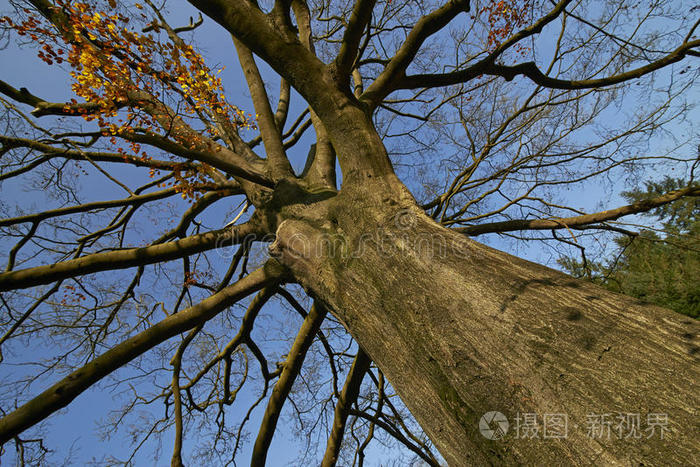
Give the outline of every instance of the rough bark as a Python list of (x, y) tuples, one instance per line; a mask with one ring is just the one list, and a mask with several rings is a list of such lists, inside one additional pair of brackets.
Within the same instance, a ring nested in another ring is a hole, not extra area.
[[(694, 465), (698, 463), (697, 387), (698, 323), (664, 309), (649, 306), (550, 269), (495, 250), (439, 226), (421, 212), (395, 179), (387, 178), (345, 188), (336, 198), (324, 202), (314, 212), (325, 212), (325, 222), (299, 218), (286, 220), (279, 226), (277, 240), (272, 249), (316, 299), (323, 301), (379, 366), (450, 465), (587, 465)], [(568, 414), (567, 439), (485, 439), (478, 430), (479, 419), (488, 411), (501, 411), (513, 423), (516, 413)], [(621, 413), (667, 413), (669, 432), (648, 439), (596, 439), (586, 435), (587, 414)]]

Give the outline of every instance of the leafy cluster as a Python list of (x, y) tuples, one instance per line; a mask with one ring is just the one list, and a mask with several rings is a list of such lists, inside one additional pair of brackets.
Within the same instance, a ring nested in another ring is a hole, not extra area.
[[(101, 11), (92, 3), (60, 0), (56, 4), (56, 12), (66, 19), (61, 32), (45, 23), (46, 19), (30, 16), (17, 25), (9, 16), (0, 19), (22, 35), (27, 35), (42, 46), (37, 55), (49, 65), (67, 61), (73, 69), (70, 73), (75, 81), (72, 86), (73, 92), (87, 102), (99, 105), (99, 112), (88, 112), (83, 108), (66, 107), (67, 112), (83, 112), (86, 121), (97, 120), (100, 126), (113, 134), (132, 131), (137, 125), (150, 130), (157, 127), (152, 116), (135, 112), (138, 108), (153, 104), (144, 99), (142, 91), (152, 96), (170, 91), (179, 94), (184, 100), (186, 113), (192, 116), (201, 111), (235, 122), (242, 126), (250, 125), (243, 111), (232, 106), (226, 102), (221, 80), (217, 75), (223, 68), (214, 73), (205, 63), (203, 57), (190, 45), (173, 37), (162, 41), (158, 35), (137, 32), (128, 26), (130, 18), (115, 11)], [(128, 106), (131, 111), (124, 117), (118, 118), (118, 108)], [(116, 118), (116, 122), (106, 120), (111, 117)], [(136, 8), (143, 9), (142, 5), (136, 4)]]
[[(119, 145), (115, 136), (127, 136), (135, 133), (156, 132), (165, 126), (162, 120), (173, 117), (160, 112), (163, 108), (152, 96), (171, 94), (182, 104), (178, 106), (179, 116), (191, 117), (193, 121), (226, 121), (243, 128), (254, 128), (254, 123), (248, 120), (245, 112), (227, 102), (219, 74), (223, 67), (214, 72), (206, 65), (202, 56), (170, 30), (165, 40), (158, 33), (166, 28), (153, 21), (141, 34), (128, 24), (134, 19), (117, 11), (115, 2), (110, 2), (106, 9), (99, 9), (96, 3), (59, 0), (53, 10), (62, 20), (63, 28), (57, 28), (45, 18), (25, 8), (26, 18), (17, 23), (9, 17), (0, 17), (0, 21), (16, 31), (18, 35), (28, 37), (40, 46), (37, 56), (49, 65), (68, 63), (71, 69), (70, 74), (74, 81), (71, 87), (76, 96), (81, 98), (91, 106), (82, 105), (74, 98), (65, 104), (63, 111), (69, 115), (79, 115), (88, 122), (95, 121), (104, 136), (109, 136), (112, 146), (127, 159), (126, 150)], [(198, 189), (207, 182), (208, 167), (180, 171), (173, 171), (174, 181), (169, 183), (177, 187), (183, 198), (195, 199), (199, 197)], [(151, 159), (138, 142), (131, 141), (125, 146), (144, 161)], [(180, 144), (192, 149), (201, 142), (195, 138), (185, 139), (173, 134)], [(216, 136), (213, 126), (209, 125), (204, 130), (211, 136)], [(152, 169), (149, 176), (155, 176), (159, 171)], [(143, 6), (136, 2), (135, 8), (142, 10)], [(147, 16), (141, 12), (140, 17), (145, 20)]]
[[(487, 21), (489, 26), (487, 40), (487, 50), (492, 51), (499, 47), (501, 43), (519, 29), (528, 24), (531, 20), (530, 16), (531, 6), (529, 1), (524, 2), (509, 0), (498, 0), (500, 1), (488, 2), (479, 12), (487, 15)], [(527, 48), (519, 44), (515, 47), (519, 54), (523, 55), (527, 52)]]

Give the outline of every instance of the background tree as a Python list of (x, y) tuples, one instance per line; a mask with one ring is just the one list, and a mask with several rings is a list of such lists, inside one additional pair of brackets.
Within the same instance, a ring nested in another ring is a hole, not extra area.
[[(587, 277), (613, 291), (633, 296), (647, 302), (666, 307), (694, 318), (700, 317), (700, 289), (696, 279), (700, 274), (700, 254), (698, 250), (700, 230), (700, 204), (696, 198), (683, 198), (644, 213), (661, 221), (663, 226), (660, 230), (644, 229), (631, 236), (620, 236), (614, 239), (620, 250), (609, 260), (584, 263), (571, 257), (562, 258), (561, 265), (575, 277)], [(667, 177), (660, 182), (647, 182), (644, 190), (637, 189), (622, 194), (630, 202), (637, 202), (690, 185), (684, 180)]]
[[(20, 83), (0, 82), (4, 115), (2, 162), (3, 204), (2, 228), (8, 267), (1, 273), (3, 398), (0, 437), (6, 455), (12, 442), (20, 459), (35, 460), (46, 454), (40, 423), (97, 383), (118, 392), (124, 405), (104, 423), (128, 431), (137, 450), (151, 439), (173, 433), (172, 464), (237, 461), (248, 438), (252, 465), (264, 465), (285, 406), (307, 441), (304, 462), (334, 465), (340, 456), (362, 465), (372, 441), (393, 438), (430, 466), (441, 461), (431, 442), (450, 465), (580, 463), (697, 463), (697, 394), (687, 382), (697, 380), (697, 322), (485, 246), (469, 238), (494, 233), (514, 242), (503, 247), (539, 241), (553, 248), (584, 248), (607, 232), (628, 231), (617, 219), (700, 194), (692, 179), (697, 163), (692, 135), (694, 61), (699, 53), (697, 7), (689, 3), (455, 1), (189, 1), (197, 14), (181, 27), (160, 3), (14, 1), (2, 24), (6, 35), (70, 76), (72, 96), (51, 98)], [(590, 413), (631, 412), (666, 416), (666, 437), (597, 438), (575, 429), (558, 439), (487, 439), (477, 431), (481, 415), (493, 409), (509, 415), (563, 413), (582, 426)], [(615, 181), (667, 170), (683, 174), (689, 185), (611, 209), (594, 209), (581, 194), (618, 191)], [(194, 47), (199, 33), (215, 26), (220, 38), (232, 38), (241, 73), (227, 76)], [(221, 77), (245, 81), (249, 99), (238, 99)], [(411, 421), (394, 391), (415, 417), (425, 436)], [(120, 454), (106, 463), (130, 462)], [(27, 186), (40, 193), (17, 196)]]

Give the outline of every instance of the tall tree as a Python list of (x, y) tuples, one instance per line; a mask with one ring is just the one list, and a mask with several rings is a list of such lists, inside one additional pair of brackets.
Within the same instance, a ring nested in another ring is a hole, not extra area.
[[(200, 452), (235, 457), (244, 438), (244, 425), (257, 405), (266, 403), (250, 465), (264, 465), (282, 411), (301, 376), (312, 385), (319, 368), (308, 361), (318, 338), (330, 381), (318, 409), (328, 417), (328, 440), (321, 464), (333, 466), (348, 445), (361, 464), (375, 430), (383, 429), (430, 465), (439, 463), (426, 440), (413, 433), (389, 395), (393, 388), (449, 465), (524, 464), (698, 464), (698, 393), (688, 381), (698, 381), (698, 322), (488, 247), (469, 237), (491, 233), (527, 238), (544, 232), (556, 241), (575, 243), (577, 232), (619, 231), (616, 219), (700, 194), (693, 185), (600, 212), (582, 212), (562, 190), (598, 185), (656, 162), (692, 175), (698, 161), (684, 144), (665, 150), (649, 139), (684, 124), (697, 71), (692, 62), (699, 54), (697, 6), (662, 2), (643, 4), (614, 0), (595, 2), (467, 1), (189, 0), (204, 16), (185, 26), (170, 25), (165, 11), (148, 0), (141, 3), (30, 0), (2, 20), (7, 33), (30, 40), (47, 65), (63, 67), (72, 75), (74, 99), (58, 103), (17, 83), (0, 82), (6, 121), (2, 142), (2, 180), (45, 189), (50, 209), (18, 212), (0, 220), (11, 245), (1, 278), (3, 364), (22, 361), (23, 345), (35, 350), (29, 358), (50, 358), (35, 372), (6, 382), (0, 442), (13, 441), (22, 456), (29, 447), (44, 449), (37, 437), (22, 434), (111, 374), (135, 393), (116, 424), (141, 404), (164, 401), (166, 416), (150, 424), (147, 436), (171, 426), (175, 436), (172, 464), (180, 466), (195, 418), (211, 423), (212, 445)], [(207, 17), (230, 35), (254, 110), (228, 101), (222, 81), (189, 41)], [(264, 305), (279, 295), (304, 317), (277, 367), (267, 361), (277, 357), (259, 336)], [(557, 431), (536, 439), (512, 434), (498, 441), (479, 431), (482, 414), (492, 412), (561, 416)], [(648, 436), (613, 437), (582, 429), (592, 414), (646, 415)], [(248, 380), (257, 380), (261, 391), (240, 424), (230, 424), (231, 406)], [(302, 167), (294, 156), (309, 129), (316, 133)], [(299, 284), (314, 302), (309, 311), (284, 284)], [(58, 380), (38, 395), (30, 384), (49, 373)], [(240, 212), (231, 223), (215, 207), (240, 202)], [(233, 246), (238, 248), (221, 271), (213, 253)], [(106, 201), (98, 196), (105, 181), (125, 194)], [(259, 244), (268, 244), (270, 255), (249, 271)], [(98, 181), (81, 192), (79, 169)], [(272, 102), (267, 84), (278, 78), (280, 97)], [(192, 203), (186, 206), (164, 202), (177, 193)], [(258, 363), (259, 376), (249, 373), (248, 355)], [(137, 375), (120, 377), (117, 370), (127, 364)], [(146, 381), (156, 385), (151, 396), (139, 392)], [(159, 236), (141, 226), (156, 221)], [(35, 348), (49, 338), (50, 348)]]

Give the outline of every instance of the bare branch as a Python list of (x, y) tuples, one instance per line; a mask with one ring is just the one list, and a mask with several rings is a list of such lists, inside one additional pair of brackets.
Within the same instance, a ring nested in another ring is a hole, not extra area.
[(279, 282), (284, 276), (284, 270), (275, 262), (268, 262), (265, 266), (252, 273), (245, 278), (215, 294), (196, 305), (166, 318), (155, 325), (124, 341), (72, 373), (0, 420), (0, 445), (67, 405), (85, 390), (113, 371), (119, 368), (161, 343), (176, 335), (207, 321), (234, 303), (267, 285)]
[[(336, 175), (335, 171), (336, 155), (326, 128), (316, 112), (310, 108), (310, 120), (314, 127), (316, 135), (316, 143), (311, 146), (301, 177), (308, 181), (310, 185), (333, 189), (336, 189)], [(293, 1), (292, 6), (298, 23), (300, 39), (305, 48), (311, 52), (315, 53), (312, 37), (310, 12), (305, 1)], [(293, 137), (297, 138), (301, 136), (303, 127), (295, 133)], [(297, 141), (294, 139), (289, 143)]]
[[(73, 102), (59, 103), (49, 102), (34, 95), (25, 88), (16, 89), (4, 81), (0, 80), (0, 92), (17, 101), (35, 107), (30, 113), (36, 117), (40, 117), (48, 115), (81, 116), (95, 113), (99, 113), (102, 109), (99, 104), (89, 103), (71, 103)], [(127, 102), (114, 102), (115, 108), (120, 108), (125, 106)]]
[(682, 45), (664, 57), (641, 67), (615, 75), (598, 79), (572, 80), (564, 80), (550, 77), (542, 73), (533, 61), (513, 66), (494, 65), (487, 67), (483, 74), (502, 76), (507, 80), (511, 80), (518, 75), (524, 75), (540, 86), (556, 89), (587, 89), (613, 85), (641, 77), (645, 75), (682, 60), (687, 55), (691, 54), (693, 48), (700, 46), (700, 40), (695, 40)]
[[(150, 167), (156, 169), (171, 170), (178, 169), (193, 169), (197, 165), (187, 162), (174, 162), (143, 158), (132, 155), (118, 153), (98, 151), (87, 151), (57, 147), (43, 142), (22, 138), (18, 138), (0, 135), (0, 142), (3, 146), (2, 150), (8, 150), (13, 148), (24, 147), (36, 150), (46, 155), (30, 163), (26, 166), (13, 172), (4, 174), (0, 179), (10, 178), (30, 170), (36, 166), (51, 159), (53, 157), (59, 157), (74, 160), (91, 160), (95, 162), (124, 163), (130, 164), (139, 167)], [(57, 144), (62, 144), (62, 141), (58, 141)]]
[(336, 404), (333, 424), (322, 462), (322, 467), (330, 467), (336, 464), (344, 435), (347, 418), (351, 408), (356, 402), (363, 379), (371, 364), (371, 360), (367, 354), (361, 349), (359, 349), (348, 374), (344, 386)]
[(282, 372), (278, 381), (275, 385), (269, 400), (253, 450), (251, 465), (264, 465), (272, 438), (276, 430), (276, 426), (284, 404), (295, 380), (298, 375), (307, 352), (313, 341), (327, 312), (321, 304), (315, 303), (302, 325), (289, 353)]
[(15, 271), (0, 274), (0, 291), (19, 289), (52, 282), (60, 279), (109, 270), (122, 269), (181, 258), (196, 253), (228, 245), (244, 242), (264, 234), (263, 230), (254, 220), (245, 224), (192, 236), (172, 242), (145, 247), (91, 254), (86, 256), (54, 264)]
[(344, 86), (352, 70), (353, 65), (356, 60), (360, 41), (366, 28), (372, 17), (372, 12), (377, 0), (358, 0), (355, 5), (343, 37), (338, 55), (335, 60), (337, 74), (336, 79), (341, 86)]
[(167, 189), (141, 195), (136, 195), (123, 199), (117, 200), (101, 201), (66, 207), (53, 210), (49, 210), (34, 214), (20, 216), (12, 218), (0, 219), (0, 227), (30, 222), (36, 222), (55, 217), (67, 215), (80, 212), (84, 212), (115, 207), (143, 204), (147, 202), (163, 199), (178, 193), (178, 187), (172, 187)]
[(402, 78), (426, 39), (440, 30), (444, 27), (461, 12), (470, 10), (470, 0), (455, 0), (449, 2), (440, 8), (419, 19), (400, 48), (386, 66), (384, 70), (362, 95), (361, 100), (370, 108), (374, 108), (393, 90), (394, 84)]
[(614, 209), (591, 214), (566, 218), (521, 220), (514, 220), (483, 224), (465, 227), (454, 228), (453, 230), (472, 236), (488, 233), (496, 233), (520, 230), (544, 230), (568, 228), (578, 228), (597, 223), (615, 220), (622, 216), (645, 212), (684, 197), (700, 197), (700, 187), (688, 187), (683, 189), (674, 191), (658, 197), (640, 201)]
[(350, 414), (367, 420), (373, 423), (380, 428), (385, 431), (417, 455), (431, 467), (438, 467), (441, 465), (430, 457), (415, 444), (400, 432), (388, 423), (377, 416), (373, 416), (365, 412), (354, 409), (350, 409)]
[(188, 0), (191, 4), (220, 24), (235, 37), (240, 40), (256, 55), (272, 66), (278, 74), (288, 80), (293, 87), (312, 102), (320, 98), (318, 83), (325, 74), (325, 65), (300, 43), (296, 37), (287, 34), (285, 30), (276, 29), (274, 23), (252, 2), (245, 1), (235, 2), (230, 2), (223, 0), (206, 1), (200, 0)]
[(190, 148), (155, 133), (149, 132), (124, 134), (118, 135), (128, 140), (150, 145), (181, 157), (206, 163), (236, 177), (267, 187), (271, 187), (275, 184), (259, 170), (242, 157), (222, 146), (212, 143), (208, 144), (209, 147), (200, 149)]
[(248, 86), (258, 117), (258, 123), (266, 153), (270, 171), (274, 180), (278, 180), (293, 175), (292, 167), (287, 157), (282, 143), (281, 134), (273, 113), (263, 81), (251, 50), (234, 36), (233, 41), (237, 51), (239, 60), (247, 82)]
[(171, 361), (173, 368), (172, 386), (173, 402), (173, 415), (175, 419), (175, 437), (171, 462), (171, 466), (176, 467), (183, 467), (182, 456), (183, 427), (182, 400), (180, 390), (180, 374), (182, 362), (182, 357), (187, 347), (203, 327), (203, 322), (189, 332), (179, 345), (177, 350)]
[(274, 117), (279, 133), (283, 134), (288, 115), (291, 96), (291, 87), (288, 81), (282, 78), (280, 84), (280, 90), (277, 108)]
[[(688, 55), (693, 55), (694, 49), (700, 46), (700, 40), (686, 42), (660, 59), (629, 71), (599, 79), (565, 80), (551, 77), (544, 74), (533, 61), (510, 66), (495, 63), (496, 53), (492, 54), (471, 66), (463, 70), (448, 73), (415, 75), (407, 76), (400, 80), (395, 89), (408, 89), (428, 87), (441, 87), (460, 83), (464, 83), (482, 75), (500, 76), (509, 81), (520, 75), (527, 77), (536, 84), (547, 88), (568, 90), (597, 88), (617, 84), (644, 76), (681, 60)], [(524, 30), (530, 33), (535, 32), (534, 28), (532, 31)], [(505, 45), (512, 45), (509, 40)], [(497, 52), (501, 51), (500, 47)]]

